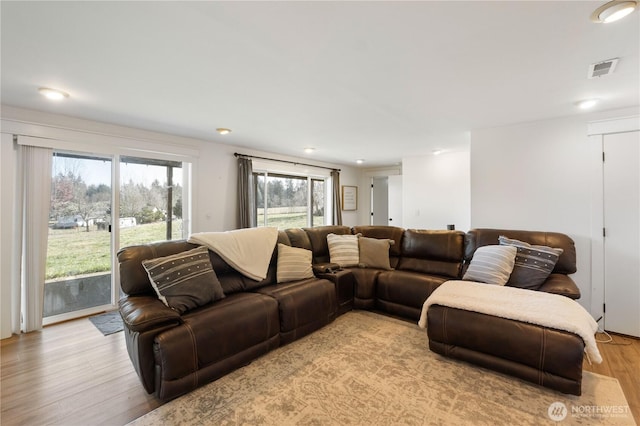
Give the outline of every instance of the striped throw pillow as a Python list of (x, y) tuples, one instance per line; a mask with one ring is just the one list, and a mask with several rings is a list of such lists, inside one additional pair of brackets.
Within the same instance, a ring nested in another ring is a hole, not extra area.
[(359, 252), (358, 239), (359, 235), (338, 235), (331, 233), (327, 235), (327, 240), (331, 263), (335, 263), (343, 267), (357, 266), (359, 263)]
[(475, 252), (468, 268), (462, 280), (480, 282), (489, 284), (502, 285), (506, 284), (514, 267), (516, 253), (517, 251), (516, 247), (510, 246), (491, 245), (478, 248)]
[(518, 240), (500, 236), (499, 241), (500, 245), (517, 247), (517, 251), (514, 269), (507, 283), (508, 286), (536, 290), (544, 283), (553, 270), (560, 256), (564, 250), (560, 248), (554, 248), (546, 246), (534, 245)]
[(278, 246), (277, 271), (276, 275), (277, 283), (281, 283), (314, 277), (312, 266), (312, 251), (305, 249), (292, 247), (279, 243)]
[(225, 297), (220, 283), (212, 268), (207, 247), (199, 247), (194, 249), (169, 256), (142, 261), (143, 266), (147, 272), (152, 285), (161, 301), (167, 306), (177, 311), (181, 314), (187, 311)]

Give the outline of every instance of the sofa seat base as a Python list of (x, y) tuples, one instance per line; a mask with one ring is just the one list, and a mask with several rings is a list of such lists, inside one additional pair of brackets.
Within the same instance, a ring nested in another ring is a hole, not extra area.
[(376, 308), (395, 315), (407, 316), (412, 319), (418, 320), (425, 300), (429, 297), (434, 290), (450, 278), (411, 271), (395, 270), (380, 273), (377, 280), (376, 303)]
[(236, 293), (200, 309), (189, 312), (183, 316), (183, 323), (156, 335), (154, 342), (155, 374), (155, 387), (157, 397), (163, 400), (171, 399), (218, 378), (246, 364), (261, 355), (278, 347), (280, 342), (278, 308), (277, 302), (269, 297), (254, 293)]
[(289, 343), (306, 335), (320, 328), (334, 320), (337, 315), (337, 308), (336, 289), (333, 283), (325, 279), (310, 278), (305, 280), (272, 285), (260, 288), (256, 292), (270, 297), (277, 301), (280, 321), (280, 340), (281, 344)]
[(432, 304), (427, 313), (427, 331), (429, 347), (433, 352), (452, 358), (461, 360), (522, 379), (560, 392), (577, 395), (581, 395), (582, 369), (584, 350), (584, 341), (578, 336), (568, 332), (522, 322), (464, 310)]

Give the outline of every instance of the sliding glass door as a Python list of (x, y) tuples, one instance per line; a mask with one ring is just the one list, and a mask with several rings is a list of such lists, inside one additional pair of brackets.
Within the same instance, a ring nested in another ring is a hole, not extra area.
[(74, 317), (113, 303), (113, 292), (111, 272), (112, 258), (111, 240), (108, 225), (111, 221), (112, 179), (112, 159), (82, 154), (54, 152), (52, 167), (52, 181), (45, 285), (44, 314), (45, 324)]
[(122, 247), (158, 241), (185, 238), (188, 232), (184, 218), (188, 213), (188, 197), (184, 190), (184, 170), (190, 163), (124, 156), (105, 157), (82, 153), (57, 151), (53, 153), (51, 201), (50, 205), (43, 321), (45, 325), (114, 308), (120, 289), (113, 271), (116, 251)]

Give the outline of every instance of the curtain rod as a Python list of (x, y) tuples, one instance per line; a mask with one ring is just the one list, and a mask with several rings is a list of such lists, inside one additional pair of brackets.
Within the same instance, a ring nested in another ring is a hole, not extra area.
[(275, 159), (257, 156), (242, 154), (238, 153), (234, 153), (234, 157), (242, 157), (259, 159), (264, 160), (280, 162), (287, 163), (295, 165), (299, 165), (319, 168), (326, 169), (334, 171), (342, 171), (339, 169), (329, 167), (321, 166), (305, 163), (297, 162), (286, 160)]

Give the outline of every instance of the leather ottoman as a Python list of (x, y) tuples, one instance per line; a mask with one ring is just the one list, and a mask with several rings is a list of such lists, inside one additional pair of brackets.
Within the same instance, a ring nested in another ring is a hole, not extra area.
[(438, 305), (429, 306), (427, 321), (427, 331), (430, 350), (448, 357), (461, 360), (503, 373), (565, 393), (577, 395), (581, 395), (582, 366), (585, 346), (582, 338), (577, 335), (567, 332), (509, 319)]

